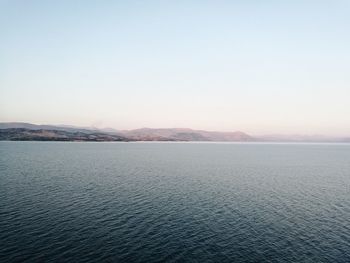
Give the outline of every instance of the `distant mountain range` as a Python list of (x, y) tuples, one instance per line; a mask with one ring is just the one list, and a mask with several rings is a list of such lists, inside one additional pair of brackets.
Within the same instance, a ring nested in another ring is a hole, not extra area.
[(0, 123), (0, 140), (29, 140), (52, 141), (254, 141), (254, 138), (242, 132), (214, 132), (195, 130), (184, 128), (154, 129), (146, 128), (131, 130), (117, 130), (109, 128), (103, 129), (80, 127), (61, 125), (57, 126), (49, 125), (38, 125), (27, 123), (19, 123)]
[(245, 133), (237, 131), (235, 132), (217, 132), (198, 130), (194, 130), (186, 128), (165, 128), (157, 129), (145, 128), (140, 129), (132, 130), (127, 130), (119, 131), (119, 134), (133, 140), (161, 141), (165, 141), (169, 140), (174, 141), (254, 141), (255, 139), (251, 136)]
[(234, 142), (246, 142), (261, 141), (272, 142), (276, 141), (297, 142), (350, 142), (350, 138), (333, 138), (321, 136), (279, 135), (274, 135), (254, 137), (240, 131), (230, 132), (224, 132), (197, 130), (186, 128), (161, 128), (155, 129), (149, 128), (145, 128), (130, 130), (117, 130), (110, 128), (101, 129), (85, 127), (79, 127), (64, 125), (37, 125), (28, 123), (13, 122), (9, 123), (0, 123), (0, 140), (23, 141), (211, 141)]

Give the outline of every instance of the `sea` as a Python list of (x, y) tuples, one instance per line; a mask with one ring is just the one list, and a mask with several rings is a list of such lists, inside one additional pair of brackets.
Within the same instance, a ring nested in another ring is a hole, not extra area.
[(350, 262), (350, 144), (324, 143), (222, 143), (120, 142), (116, 143), (72, 142), (0, 142), (0, 262), (241, 262)]

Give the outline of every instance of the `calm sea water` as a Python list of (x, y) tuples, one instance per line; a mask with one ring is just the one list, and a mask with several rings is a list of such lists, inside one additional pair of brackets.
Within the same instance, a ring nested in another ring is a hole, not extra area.
[(350, 262), (350, 145), (342, 144), (231, 144), (209, 143), (88, 143), (0, 142), (0, 262), (263, 262)]

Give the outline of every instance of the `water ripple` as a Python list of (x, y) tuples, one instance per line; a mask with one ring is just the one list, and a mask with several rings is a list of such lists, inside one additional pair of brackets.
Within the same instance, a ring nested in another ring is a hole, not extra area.
[(0, 262), (232, 262), (350, 262), (350, 145), (320, 145), (199, 144), (161, 144), (123, 143), (117, 144), (0, 142)]

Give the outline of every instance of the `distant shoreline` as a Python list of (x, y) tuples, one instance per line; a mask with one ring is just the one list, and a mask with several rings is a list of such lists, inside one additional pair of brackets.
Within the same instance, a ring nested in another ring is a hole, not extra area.
[(136, 143), (153, 144), (229, 144), (261, 145), (269, 145), (273, 144), (278, 145), (306, 145), (304, 144), (313, 145), (323, 144), (330, 145), (350, 145), (350, 142), (333, 141), (329, 142), (325, 141), (320, 141), (316, 142), (314, 141), (310, 142), (290, 141), (256, 141), (252, 142), (242, 141), (231, 142), (223, 141), (80, 141), (76, 140), (76, 141), (70, 140), (72, 141), (54, 140), (0, 140), (0, 142), (4, 142), (13, 143), (19, 142), (42, 143), (88, 143), (95, 144), (102, 143), (100, 144), (107, 143), (117, 143), (115, 144), (124, 143), (128, 143), (132, 144)]
[(227, 132), (196, 130), (185, 128), (144, 128), (132, 130), (117, 130), (109, 128), (103, 129), (68, 126), (38, 125), (27, 123), (19, 123), (13, 122), (11, 123), (0, 123), (0, 141), (48, 141), (71, 142), (166, 142), (243, 142), (280, 143), (348, 143), (350, 142), (350, 136), (344, 137), (333, 137), (317, 135), (278, 135), (252, 136), (241, 131)]

